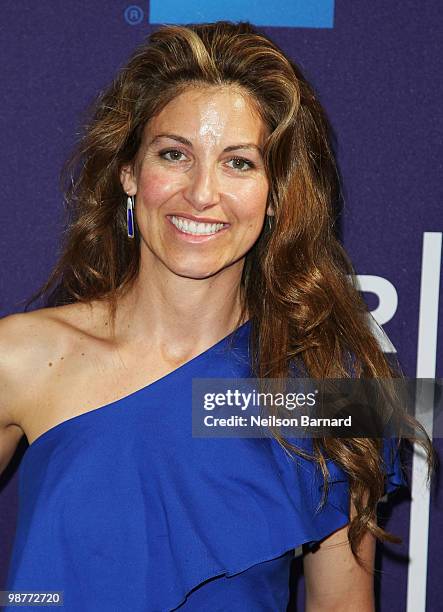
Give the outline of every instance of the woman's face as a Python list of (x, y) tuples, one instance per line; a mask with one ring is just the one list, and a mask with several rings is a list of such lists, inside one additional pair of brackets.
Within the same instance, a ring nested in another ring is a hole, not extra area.
[(244, 258), (259, 236), (265, 220), (268, 184), (261, 153), (267, 131), (247, 95), (232, 87), (203, 89), (189, 89), (174, 99), (145, 126), (134, 169), (129, 166), (122, 168), (121, 181), (126, 194), (135, 195), (135, 216), (141, 240), (142, 265), (164, 265), (175, 274), (190, 278), (207, 278), (233, 265), (243, 266)]

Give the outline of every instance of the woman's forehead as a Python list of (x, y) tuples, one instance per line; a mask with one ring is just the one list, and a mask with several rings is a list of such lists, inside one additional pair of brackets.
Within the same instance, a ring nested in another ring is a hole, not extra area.
[(258, 113), (253, 99), (248, 93), (232, 86), (222, 87), (188, 88), (170, 101), (164, 108), (147, 123), (144, 129), (145, 138), (151, 139), (162, 134), (181, 132), (185, 131), (191, 142), (193, 138), (210, 139), (234, 136), (255, 140), (260, 144), (263, 137), (264, 127), (263, 121)]

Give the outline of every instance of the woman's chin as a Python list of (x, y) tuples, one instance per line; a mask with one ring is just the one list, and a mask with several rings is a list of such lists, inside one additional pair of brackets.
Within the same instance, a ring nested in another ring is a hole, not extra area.
[(207, 256), (191, 257), (186, 257), (182, 254), (178, 256), (175, 253), (173, 257), (167, 257), (163, 259), (169, 270), (178, 276), (193, 279), (204, 279), (216, 276), (224, 272), (233, 274), (233, 267), (241, 266), (242, 268), (244, 256), (236, 257), (228, 257), (226, 252), (223, 257), (217, 257), (211, 258)]
[(215, 275), (223, 269), (218, 267), (210, 268), (206, 267), (186, 266), (178, 266), (170, 269), (178, 276), (191, 279), (203, 279), (211, 277)]

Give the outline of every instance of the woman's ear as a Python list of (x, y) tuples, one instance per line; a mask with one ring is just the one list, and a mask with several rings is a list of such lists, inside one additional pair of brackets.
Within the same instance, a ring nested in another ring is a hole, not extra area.
[(137, 182), (134, 174), (134, 170), (132, 164), (128, 164), (121, 167), (120, 172), (120, 180), (123, 188), (125, 192), (129, 195), (135, 195), (137, 191)]

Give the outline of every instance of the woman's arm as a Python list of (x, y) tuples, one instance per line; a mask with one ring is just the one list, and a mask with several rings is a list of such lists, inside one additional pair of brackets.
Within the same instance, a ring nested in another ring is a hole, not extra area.
[[(304, 570), (306, 590), (306, 612), (371, 612), (375, 611), (373, 573), (369, 573), (358, 565), (352, 553), (348, 541), (347, 534), (348, 524), (323, 540), (316, 551), (307, 553), (304, 557)], [(375, 558), (376, 540), (374, 536), (367, 531), (361, 542), (358, 552), (364, 563), (373, 571)], [(355, 514), (355, 510), (351, 503), (351, 519)]]
[(26, 353), (21, 353), (20, 348), (23, 343), (24, 332), (21, 322), (24, 315), (12, 315), (0, 319), (0, 476), (7, 467), (24, 433), (17, 421), (15, 408), (21, 396), (20, 392), (27, 383), (26, 378), (20, 376), (22, 364), (26, 361)]

